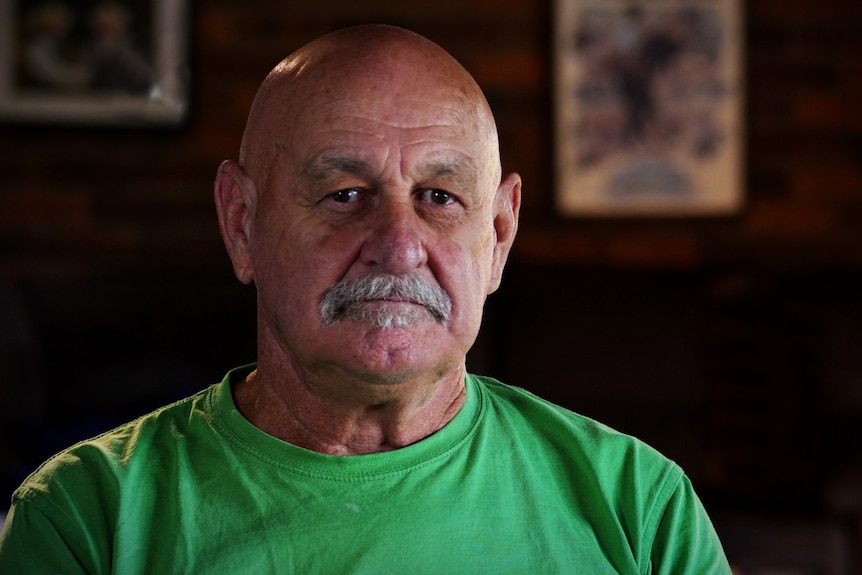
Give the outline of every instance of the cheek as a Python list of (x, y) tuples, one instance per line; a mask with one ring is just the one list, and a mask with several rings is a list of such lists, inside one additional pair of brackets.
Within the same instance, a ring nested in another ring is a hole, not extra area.
[(340, 279), (349, 263), (349, 241), (334, 234), (320, 235), (294, 227), (291, 232), (281, 229), (271, 235), (274, 239), (255, 254), (255, 267), (263, 271), (258, 276), (259, 287), (267, 296), (266, 303), (282, 309), (288, 308), (290, 313), (306, 317), (315, 314), (325, 291), (335, 282)]
[(480, 237), (464, 238), (452, 238), (445, 243), (446, 248), (441, 254), (441, 270), (448, 284), (444, 286), (453, 298), (458, 314), (471, 324), (480, 317), (489, 289), (493, 251), (493, 234), (486, 234)]
[(293, 301), (298, 293), (302, 293), (306, 288), (301, 284), (308, 275), (302, 255), (307, 252), (302, 245), (296, 245), (299, 239), (288, 233), (289, 227), (285, 222), (267, 221), (256, 228), (258, 238), (265, 238), (254, 245), (253, 256), (257, 288), (261, 302), (265, 307), (273, 310), (296, 306)]
[(492, 271), (495, 241), (495, 234), (490, 226), (488, 231), (482, 234), (474, 241), (470, 255), (470, 258), (474, 268), (476, 287), (477, 291), (481, 292), (480, 296), (483, 300), (489, 294), (489, 284)]

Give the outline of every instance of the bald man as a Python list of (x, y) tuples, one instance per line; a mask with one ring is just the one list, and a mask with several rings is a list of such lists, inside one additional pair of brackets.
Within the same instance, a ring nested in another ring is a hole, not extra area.
[(238, 280), (255, 285), (258, 298), (258, 356), (255, 364), (231, 370), (220, 384), (56, 455), (18, 488), (0, 544), (0, 573), (115, 573), (687, 573), (699, 575), (730, 572), (711, 523), (681, 468), (640, 442), (513, 387), (465, 372), (465, 358), (478, 333), (485, 299), (497, 288), (517, 227), (522, 182), (516, 174), (502, 175), (495, 122), (479, 87), (453, 58), (429, 40), (395, 27), (365, 26), (339, 31), (307, 45), (280, 63), (265, 79), (253, 103), (237, 160), (222, 163), (215, 181), (215, 200), (223, 238)]

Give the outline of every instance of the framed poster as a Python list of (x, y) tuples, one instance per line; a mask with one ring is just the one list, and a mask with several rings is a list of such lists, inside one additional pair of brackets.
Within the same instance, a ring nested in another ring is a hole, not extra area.
[(0, 0), (0, 119), (8, 121), (99, 124), (175, 124), (183, 119), (187, 107), (186, 0)]
[(555, 0), (555, 103), (556, 203), (559, 213), (570, 216), (686, 216), (727, 215), (740, 209), (743, 199), (743, 116), (742, 36), (740, 0)]

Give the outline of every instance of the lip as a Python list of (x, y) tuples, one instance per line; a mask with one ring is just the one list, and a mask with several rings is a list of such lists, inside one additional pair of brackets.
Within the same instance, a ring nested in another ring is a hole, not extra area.
[(422, 305), (415, 300), (408, 298), (392, 297), (394, 298), (388, 298), (370, 299), (365, 301), (364, 303), (386, 303), (403, 304)]

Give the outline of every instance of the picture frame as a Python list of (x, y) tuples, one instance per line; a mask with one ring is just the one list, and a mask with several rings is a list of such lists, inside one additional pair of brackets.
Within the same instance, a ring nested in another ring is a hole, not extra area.
[(186, 118), (189, 87), (186, 32), (187, 0), (0, 0), (0, 122), (102, 125), (178, 125)]
[(743, 37), (741, 0), (554, 0), (555, 205), (560, 215), (578, 217), (660, 217), (732, 215), (743, 206), (744, 154), (743, 108), (744, 94), (742, 65)]

